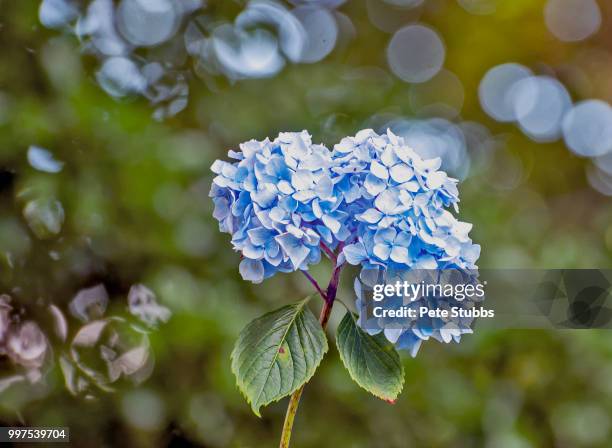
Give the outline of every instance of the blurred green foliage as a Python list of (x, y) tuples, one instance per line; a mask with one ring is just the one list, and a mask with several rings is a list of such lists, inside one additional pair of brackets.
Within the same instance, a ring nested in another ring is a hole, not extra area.
[[(239, 330), (253, 317), (309, 294), (311, 287), (299, 274), (279, 276), (258, 285), (247, 284), (237, 275), (238, 255), (231, 251), (228, 236), (218, 233), (207, 195), (211, 177), (207, 167), (241, 141), (275, 135), (279, 131), (309, 129), (315, 141), (331, 144), (385, 114), (412, 115), (407, 98), (409, 87), (386, 71), (385, 47), (390, 37), (369, 23), (364, 1), (349, 2), (340, 9), (353, 19), (358, 36), (319, 64), (287, 66), (276, 78), (237, 82), (191, 80), (190, 104), (184, 112), (161, 123), (153, 121), (150, 106), (140, 99), (113, 100), (100, 89), (94, 78), (95, 60), (80, 55), (76, 39), (42, 28), (37, 22), (37, 1), (0, 0), (0, 287), (35, 316), (41, 303), (66, 304), (80, 288), (103, 281), (113, 298), (124, 297), (131, 284), (142, 282), (152, 288), (174, 316), (152, 336), (157, 361), (152, 377), (142, 385), (87, 401), (69, 396), (57, 367), (49, 375), (47, 391), (0, 402), (1, 424), (69, 425), (74, 446), (275, 446), (281, 429), (285, 401), (263, 409), (263, 419), (255, 418), (235, 386), (228, 357)], [(609, 446), (612, 438), (612, 334), (607, 331), (544, 332), (526, 331), (477, 332), (457, 345), (425, 344), (416, 360), (405, 356), (406, 387), (394, 406), (368, 395), (351, 381), (333, 348), (305, 392), (292, 439), (296, 447), (469, 447)], [(446, 67), (457, 74), (466, 89), (462, 118), (485, 123), (495, 136), (489, 163), (480, 171), (476, 166), (461, 187), (461, 217), (475, 224), (471, 237), (483, 247), (481, 267), (610, 267), (612, 259), (612, 204), (587, 186), (583, 161), (566, 150), (562, 143), (535, 144), (512, 127), (491, 122), (480, 109), (476, 92), (483, 73), (495, 64), (513, 60), (532, 66), (557, 67), (573, 63), (582, 45), (597, 45), (611, 52), (609, 27), (601, 31), (599, 41), (569, 47), (555, 40), (543, 25), (541, 0), (498, 1), (495, 15), (470, 16), (453, 1), (430, 0), (421, 20), (437, 28), (447, 44)], [(55, 197), (63, 205), (65, 219), (60, 236), (41, 239), (31, 230), (22, 212), (28, 200)], [(46, 148), (65, 164), (60, 174), (41, 173), (28, 165), (26, 153), (30, 144)], [(352, 301), (351, 277), (346, 272), (339, 298), (347, 304)], [(612, 89), (595, 82), (589, 94), (612, 101)], [(239, 4), (212, 5), (224, 14), (236, 14)], [(596, 80), (612, 69), (597, 67), (585, 71)], [(313, 273), (324, 282), (330, 267), (323, 262)], [(344, 309), (337, 305), (330, 326), (333, 334)]]

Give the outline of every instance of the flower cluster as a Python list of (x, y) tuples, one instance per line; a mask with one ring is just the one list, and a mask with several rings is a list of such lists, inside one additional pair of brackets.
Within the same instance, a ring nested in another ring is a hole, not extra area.
[(345, 240), (350, 235), (344, 222), (349, 215), (339, 209), (331, 172), (332, 158), (328, 149), (321, 145), (313, 145), (310, 137), (305, 131), (301, 133), (281, 133), (273, 142), (267, 139), (261, 142), (253, 140), (240, 145), (241, 152), (230, 151), (229, 156), (238, 161), (233, 163), (216, 160), (211, 169), (216, 174), (210, 194), (215, 204), (214, 217), (219, 220), (220, 230), (232, 234), (233, 247), (242, 253), (243, 259), (240, 265), (240, 271), (244, 279), (257, 283), (279, 271), (288, 272), (303, 269), (320, 260), (322, 243), (333, 246), (340, 240)]
[(386, 135), (377, 135), (373, 130), (363, 130), (354, 137), (347, 137), (334, 147), (332, 158), (334, 162), (333, 171), (337, 174), (345, 202), (355, 218), (351, 229), (357, 240), (343, 248), (343, 253), (350, 264), (360, 264), (366, 268), (385, 267), (420, 269), (474, 268), (481, 248), (472, 243), (468, 235), (472, 225), (458, 221), (446, 208), (452, 205), (457, 209), (458, 198), (457, 181), (439, 169), (441, 162), (439, 158), (424, 160), (399, 137), (388, 131)]
[[(282, 133), (274, 140), (250, 141), (240, 145), (240, 152), (230, 151), (229, 156), (237, 162), (215, 161), (211, 170), (216, 174), (210, 194), (215, 204), (214, 216), (219, 222), (220, 230), (231, 234), (233, 247), (242, 254), (240, 269), (243, 278), (257, 283), (277, 272), (304, 270), (321, 258), (321, 248), (341, 251), (339, 261), (361, 266), (365, 270), (395, 271), (460, 269), (473, 271), (481, 249), (468, 236), (472, 225), (458, 220), (447, 209), (452, 206), (457, 210), (458, 198), (457, 181), (440, 170), (441, 159), (423, 159), (399, 137), (389, 131), (381, 136), (367, 128), (353, 137), (346, 137), (330, 151), (322, 145), (313, 145), (309, 133)], [(417, 339), (426, 339), (430, 334), (421, 334)], [(416, 341), (407, 348), (414, 349)], [(448, 342), (446, 335), (439, 338)]]
[[(396, 280), (411, 274), (429, 271), (448, 272), (459, 269), (473, 276), (481, 246), (472, 243), (468, 235), (473, 225), (458, 220), (446, 209), (452, 205), (457, 211), (458, 197), (457, 182), (440, 169), (440, 158), (424, 160), (400, 138), (388, 131), (386, 135), (378, 135), (370, 130), (363, 130), (354, 137), (345, 138), (333, 148), (334, 172), (342, 176), (346, 204), (355, 203), (352, 207), (355, 217), (352, 232), (356, 237), (354, 242), (345, 246), (343, 252), (348, 263), (362, 266), (362, 275), (354, 281), (358, 300), (362, 293), (362, 279), (378, 272), (390, 283), (389, 276)], [(425, 318), (412, 321), (410, 325), (395, 329), (382, 326), (367, 329), (372, 335), (384, 330), (386, 338), (415, 357), (422, 341), (432, 337), (442, 342), (459, 341), (461, 334), (470, 333), (470, 321), (451, 319), (446, 320)], [(471, 300), (457, 301), (451, 298), (425, 296), (410, 304), (415, 307), (443, 308), (448, 305), (474, 306)]]

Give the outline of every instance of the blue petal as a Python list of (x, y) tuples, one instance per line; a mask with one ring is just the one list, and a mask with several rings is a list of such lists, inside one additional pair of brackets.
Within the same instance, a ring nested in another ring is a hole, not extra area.
[(396, 236), (394, 240), (394, 244), (399, 246), (408, 247), (410, 244), (412, 239), (412, 235), (408, 232), (404, 231), (400, 231)]
[(259, 205), (264, 208), (268, 208), (273, 205), (277, 198), (277, 194), (272, 187), (267, 185), (263, 188), (255, 192), (252, 192), (251, 195), (252, 200)]
[(414, 165), (414, 161), (420, 158), (413, 149), (407, 146), (400, 146), (393, 149), (398, 158), (405, 163)]
[(262, 149), (262, 142), (257, 141), (253, 139), (243, 143), (239, 145), (240, 148), (245, 158), (254, 157), (256, 153), (260, 152)]
[(313, 214), (319, 219), (321, 219), (323, 215), (323, 212), (320, 203), (318, 199), (314, 199), (311, 204), (312, 206)]
[(338, 220), (329, 215), (323, 215), (322, 220), (326, 227), (327, 227), (335, 234), (340, 230), (341, 224)]
[(383, 229), (376, 230), (373, 241), (378, 244), (384, 243), (389, 245), (393, 243), (397, 233), (394, 228), (387, 228)]
[(392, 343), (395, 344), (401, 335), (404, 331), (403, 329), (399, 328), (400, 329), (394, 328), (385, 328), (384, 330), (384, 334), (387, 340)]
[(246, 258), (240, 262), (239, 271), (243, 279), (255, 283), (262, 283), (264, 276), (264, 266), (261, 260), (253, 260)]
[(251, 197), (249, 192), (245, 191), (241, 191), (239, 195), (237, 200), (233, 203), (231, 211), (233, 216), (238, 217), (243, 216), (246, 208), (251, 202)]
[(241, 152), (239, 152), (233, 150), (229, 150), (227, 154), (228, 156), (229, 157), (237, 160), (241, 160), (245, 157), (244, 156)]
[(409, 264), (409, 255), (408, 250), (406, 247), (400, 246), (393, 246), (390, 256), (391, 260), (397, 263)]
[(302, 202), (307, 202), (316, 197), (317, 193), (313, 190), (303, 190), (295, 193), (294, 193), (292, 197), (296, 200)]
[[(309, 151), (309, 144), (305, 142), (303, 137), (309, 137), (307, 133), (304, 136), (300, 133), (291, 133), (293, 138), (287, 148), (287, 154), (296, 159), (299, 160), (303, 158), (308, 155)], [(285, 138), (285, 136), (282, 137)]]
[(362, 197), (362, 189), (357, 185), (352, 185), (349, 190), (344, 192), (344, 198), (347, 204), (349, 204), (357, 200)]
[(395, 214), (396, 209), (400, 206), (399, 198), (399, 194), (392, 190), (385, 190), (375, 198), (374, 204), (379, 210), (385, 214)]
[(247, 232), (250, 241), (256, 246), (264, 246), (273, 238), (274, 234), (272, 231), (263, 227), (258, 227), (248, 230)]
[(247, 241), (246, 242), (242, 249), (243, 256), (249, 259), (258, 260), (262, 259), (264, 256), (264, 247), (258, 247)]
[(393, 180), (399, 183), (408, 182), (414, 175), (414, 171), (407, 164), (401, 163), (394, 166), (390, 169), (390, 175)]
[(273, 266), (279, 266), (283, 260), (283, 255), (278, 244), (275, 240), (272, 240), (276, 246), (275, 248), (272, 246), (270, 251), (266, 250), (264, 257), (269, 264)]
[(340, 229), (336, 232), (335, 236), (338, 241), (346, 241), (352, 234), (350, 230), (348, 229), (346, 225), (341, 225)]
[(372, 224), (379, 222), (383, 215), (381, 212), (373, 208), (371, 208), (360, 214), (356, 215), (356, 218), (361, 221)]
[(352, 152), (355, 146), (353, 139), (349, 137), (344, 137), (338, 144), (334, 145), (334, 151), (337, 151), (341, 153), (348, 153)]
[(398, 196), (400, 201), (404, 206), (409, 207), (412, 205), (413, 201), (412, 195), (408, 192), (405, 190), (400, 189), (399, 191), (399, 195)]
[(299, 204), (298, 203), (295, 199), (289, 196), (280, 199), (278, 205), (288, 212), (291, 213), (295, 212), (297, 209)]
[(469, 240), (468, 235), (474, 225), (465, 222), (457, 221), (455, 225), (453, 226), (452, 231), (453, 236), (462, 242), (468, 242)]
[(278, 188), (281, 193), (286, 194), (290, 194), (294, 193), (294, 189), (289, 182), (285, 180), (281, 180), (278, 184)]
[(378, 223), (378, 227), (381, 228), (386, 228), (391, 226), (395, 224), (397, 220), (397, 218), (393, 216), (384, 216)]
[(311, 171), (303, 170), (298, 170), (292, 175), (291, 182), (292, 186), (298, 191), (310, 189), (314, 184), (314, 177)]
[(389, 245), (380, 243), (382, 244), (376, 244), (373, 249), (373, 251), (374, 255), (378, 257), (380, 260), (384, 261), (388, 260), (391, 251), (391, 247)]
[(376, 160), (371, 163), (370, 170), (371, 173), (378, 178), (386, 181), (389, 177), (389, 172), (386, 167), (381, 164), (377, 161)]
[(300, 239), (297, 238), (290, 233), (285, 233), (274, 237), (288, 257), (289, 257), (294, 269), (298, 269), (309, 253), (309, 249), (303, 245)]
[(461, 243), (455, 238), (448, 238), (445, 245), (444, 249), (447, 254), (451, 257), (455, 257), (455, 256), (459, 255), (461, 248)]
[(436, 189), (441, 187), (444, 183), (446, 181), (447, 175), (445, 172), (441, 171), (437, 171), (428, 175), (427, 178), (426, 183), (428, 188), (432, 189)]
[(418, 338), (412, 331), (408, 330), (401, 335), (396, 344), (397, 349), (409, 350), (411, 357), (415, 358), (421, 345), (422, 339)]
[(359, 144), (363, 143), (369, 138), (373, 136), (376, 136), (376, 133), (371, 129), (362, 129), (364, 130), (360, 130), (356, 135), (355, 134), (354, 141)]
[(464, 246), (462, 250), (463, 256), (469, 263), (475, 263), (478, 259), (480, 255), (481, 250), (481, 246), (477, 244), (469, 244), (468, 242), (468, 244)]
[(272, 238), (266, 242), (265, 246), (266, 256), (275, 257), (280, 253), (280, 247), (276, 240)]
[(420, 190), (420, 187), (417, 181), (409, 181), (407, 182), (400, 184), (400, 188), (404, 189), (410, 192), (416, 192)]
[(412, 161), (412, 165), (418, 173), (423, 174), (430, 173), (436, 171), (440, 168), (441, 164), (441, 159), (438, 157), (431, 159), (422, 159), (419, 157), (415, 157)]
[(214, 218), (220, 221), (227, 217), (230, 213), (229, 202), (226, 198), (221, 197), (213, 198), (215, 207), (213, 213)]
[(437, 268), (438, 266), (436, 260), (433, 256), (428, 254), (429, 255), (424, 255), (418, 258), (415, 263), (414, 268), (415, 269), (433, 270)]
[(223, 167), (227, 162), (220, 160), (218, 160), (218, 159), (214, 161), (210, 168), (213, 173), (217, 174), (221, 174), (222, 169)]
[(303, 239), (307, 245), (312, 246), (318, 246), (320, 241), (320, 235), (310, 228), (307, 228), (304, 233), (305, 233)]
[(324, 174), (316, 183), (314, 189), (320, 199), (328, 199), (333, 198), (333, 185), (332, 181), (330, 177)]
[(319, 234), (327, 243), (331, 243), (333, 240), (333, 236), (330, 230), (326, 227), (322, 225), (317, 225), (316, 228)]
[(225, 177), (230, 178), (234, 178), (237, 172), (237, 168), (235, 165), (225, 162), (221, 167), (221, 174)]
[(295, 225), (290, 224), (286, 226), (286, 228), (287, 232), (299, 239), (301, 239), (304, 235), (304, 231)]
[(352, 265), (357, 265), (367, 258), (367, 254), (364, 245), (360, 242), (348, 245), (343, 248), (343, 252), (345, 256), (348, 263)]
[(383, 180), (380, 179), (371, 173), (369, 173), (366, 177), (364, 184), (365, 189), (371, 196), (376, 196), (382, 192), (387, 187), (387, 183)]
[(392, 167), (394, 165), (399, 162), (399, 158), (396, 155), (394, 151), (392, 146), (387, 146), (383, 152), (382, 151), (381, 157), (380, 157), (383, 164), (388, 167)]
[(271, 219), (269, 215), (269, 210), (264, 210), (258, 207), (254, 209), (254, 212), (257, 218), (261, 224), (265, 227), (270, 229), (274, 228), (274, 223)]
[(269, 214), (269, 218), (273, 221), (279, 223), (284, 223), (288, 222), (288, 218), (289, 216), (288, 212), (287, 212), (280, 207), (274, 207), (270, 209)]

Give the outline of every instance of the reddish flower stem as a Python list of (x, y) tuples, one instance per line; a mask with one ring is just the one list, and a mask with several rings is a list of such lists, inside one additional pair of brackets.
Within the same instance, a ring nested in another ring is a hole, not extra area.
[(320, 243), (320, 246), (327, 256), (335, 263), (336, 259), (336, 255), (322, 240)]
[(327, 296), (326, 294), (315, 279), (306, 271), (305, 270), (301, 270), (301, 271), (312, 284), (321, 296), (326, 303), (328, 301)]

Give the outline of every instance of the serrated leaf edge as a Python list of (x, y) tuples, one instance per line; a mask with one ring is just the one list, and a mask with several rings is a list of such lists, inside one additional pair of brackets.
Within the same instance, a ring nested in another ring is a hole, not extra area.
[[(298, 306), (298, 310), (293, 317), (281, 339), (283, 342), (288, 334), (289, 329), (294, 322), (299, 313), (303, 311), (306, 305), (313, 296), (310, 296), (298, 302), (286, 305), (275, 310), (270, 311), (250, 321), (241, 331), (238, 339), (230, 355), (231, 365), (231, 370), (236, 379), (236, 384), (241, 394), (250, 406), (253, 412), (257, 417), (261, 417), (260, 408), (279, 401), (290, 395), (303, 385), (309, 382), (314, 375), (327, 351), (328, 353), (329, 347), (327, 336), (323, 328), (320, 328), (324, 335), (323, 341), (324, 345), (321, 358), (318, 363), (315, 364), (311, 374), (300, 384), (286, 394), (277, 398), (261, 404), (258, 408), (254, 406), (255, 401), (251, 400), (247, 394), (243, 383), (240, 379), (234, 367), (234, 359), (237, 343), (244, 330), (255, 321), (263, 318), (269, 314), (275, 313), (285, 307), (294, 306)], [(276, 352), (272, 365), (277, 361), (278, 351)], [(258, 397), (263, 393), (260, 390)], [(308, 308), (306, 311), (311, 312)], [(317, 318), (313, 315), (315, 319)]]
[[(348, 372), (352, 380), (356, 384), (362, 389), (380, 399), (385, 401), (394, 400), (399, 396), (403, 389), (405, 381), (404, 365), (400, 362), (401, 376), (401, 380), (399, 389), (397, 393), (393, 396), (385, 396), (376, 393), (371, 390), (369, 390), (361, 384), (355, 377), (350, 369), (348, 368), (347, 363), (343, 355), (342, 350), (339, 349), (338, 339), (339, 331), (336, 331), (336, 343), (339, 355), (340, 358), (345, 368)], [(374, 335), (373, 337), (361, 329), (356, 323), (351, 312), (347, 312), (343, 320), (348, 316), (353, 322), (354, 326), (358, 332), (360, 331), (364, 333), (368, 338), (374, 339)], [(339, 329), (343, 322), (341, 321), (338, 328)]]

